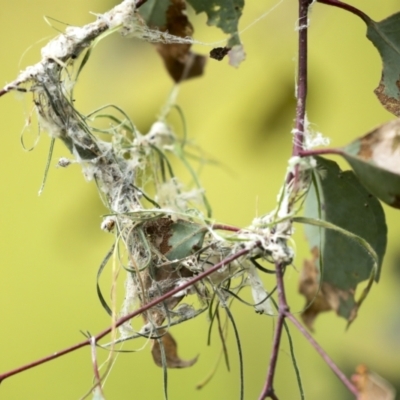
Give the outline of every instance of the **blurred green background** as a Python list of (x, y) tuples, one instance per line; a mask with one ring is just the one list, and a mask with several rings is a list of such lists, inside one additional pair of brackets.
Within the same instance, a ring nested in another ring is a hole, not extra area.
[[(114, 237), (99, 230), (101, 215), (105, 213), (94, 184), (85, 182), (78, 166), (57, 170), (54, 165), (60, 156), (68, 156), (68, 151), (58, 142), (45, 191), (38, 197), (50, 140), (44, 133), (33, 152), (24, 152), (18, 138), (32, 107), (31, 97), (11, 93), (0, 99), (1, 164), (0, 341), (0, 372), (4, 372), (83, 340), (80, 330), (95, 333), (109, 325), (109, 318), (99, 303), (94, 286), (97, 270)], [(249, 225), (254, 217), (272, 210), (286, 169), (286, 163), (290, 154), (295, 103), (294, 92), (297, 35), (295, 31), (297, 2), (285, 0), (275, 11), (242, 34), (248, 59), (237, 70), (228, 66), (226, 61), (209, 60), (204, 77), (182, 84), (178, 101), (185, 113), (190, 137), (211, 157), (220, 161), (221, 166), (208, 166), (201, 177), (218, 221), (240, 226)], [(381, 64), (377, 51), (365, 37), (366, 26), (357, 17), (338, 9), (316, 3), (311, 14), (309, 65), (310, 78), (308, 116), (314, 128), (332, 139), (332, 146), (340, 146), (393, 117), (381, 107), (372, 92), (380, 80)], [(345, 322), (331, 313), (320, 315), (315, 326), (315, 338), (349, 376), (359, 363), (364, 363), (400, 388), (400, 251), (398, 242), (400, 235), (399, 213), (385, 207), (389, 229), (389, 243), (380, 284), (376, 285), (349, 331), (345, 331)], [(107, 103), (115, 103), (127, 111), (141, 132), (147, 132), (173, 86), (151, 44), (122, 38), (116, 33), (100, 43), (82, 74), (76, 90), (77, 107), (84, 113)], [(91, 22), (94, 17), (89, 12), (102, 13), (117, 4), (117, 0), (58, 1), (0, 0), (0, 86), (14, 79), (18, 71), (39, 60), (40, 48), (57, 32), (43, 21), (44, 15), (78, 26)], [(215, 334), (210, 348), (206, 344), (208, 325), (206, 315), (172, 329), (183, 358), (200, 357), (196, 365), (189, 369), (169, 371), (170, 399), (234, 399), (239, 397), (239, 376), (236, 349), (231, 329), (228, 342), (232, 366), (231, 373), (222, 364), (210, 383), (201, 392), (194, 388), (213, 368), (221, 348)], [(92, 381), (90, 349), (86, 348), (8, 379), (0, 385), (0, 398), (9, 400), (32, 399), (78, 399), (90, 389)], [(258, 399), (266, 374), (273, 332), (273, 319), (257, 315), (242, 304), (235, 304), (232, 309), (240, 332), (245, 364), (245, 399)], [(154, 366), (147, 346), (142, 352), (119, 355), (106, 383), (105, 392), (108, 399), (162, 399), (162, 370)], [(331, 400), (352, 398), (302, 336), (292, 329), (295, 348), (307, 398)], [(287, 341), (284, 337), (279, 357), (275, 386), (280, 399), (299, 399)], [(304, 301), (297, 292), (298, 277), (303, 258), (308, 256), (300, 227), (296, 235), (298, 242), (295, 266), (288, 271), (286, 281), (292, 312), (301, 311)], [(398, 0), (351, 0), (353, 4), (378, 21), (400, 9)], [(252, 1), (246, 5), (241, 23), (243, 29), (271, 8), (277, 1)], [(204, 42), (214, 42), (225, 38), (218, 30), (206, 27), (204, 14), (193, 18), (196, 29), (195, 38)], [(37, 130), (32, 126), (25, 139), (33, 142)], [(211, 47), (195, 46), (197, 52), (208, 53)], [(106, 270), (103, 281), (111, 280), (111, 271)], [(144, 342), (131, 343), (130, 348), (140, 348)], [(103, 360), (107, 353), (100, 352), (99, 358)]]

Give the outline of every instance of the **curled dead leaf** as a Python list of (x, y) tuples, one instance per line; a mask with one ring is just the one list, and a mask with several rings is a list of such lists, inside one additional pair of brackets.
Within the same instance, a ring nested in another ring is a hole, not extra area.
[[(190, 51), (191, 43), (157, 43), (156, 48), (161, 57), (168, 72), (175, 82), (179, 82), (202, 75), (206, 61), (206, 57), (202, 55), (194, 53)], [(157, 27), (160, 31), (168, 33), (175, 36), (184, 38), (191, 37), (194, 31), (193, 27), (186, 14), (186, 2), (183, 0), (170, 0), (170, 4), (166, 12), (166, 20), (165, 25)], [(156, 26), (150, 26), (152, 29)]]
[(400, 119), (396, 119), (380, 126), (374, 129), (365, 135), (355, 140), (343, 148), (344, 152), (343, 155), (349, 163), (360, 180), (370, 193), (394, 208), (400, 208), (400, 165), (399, 161), (400, 155)]
[(356, 369), (356, 373), (350, 378), (359, 392), (358, 400), (395, 400), (395, 396), (396, 394), (394, 388), (385, 380), (374, 372), (368, 370), (368, 368), (364, 365), (359, 365)]
[(184, 360), (179, 357), (177, 351), (177, 344), (175, 340), (170, 333), (163, 330), (162, 332), (158, 332), (164, 335), (158, 339), (153, 341), (152, 352), (153, 359), (156, 365), (162, 367), (163, 365), (163, 358), (161, 346), (162, 345), (165, 355), (165, 360), (167, 368), (186, 368), (191, 366), (197, 362), (198, 356), (190, 360)]
[(357, 156), (365, 161), (372, 162), (379, 167), (398, 175), (400, 175), (400, 165), (399, 161), (400, 157), (400, 119), (396, 119), (380, 126), (361, 138), (358, 139), (359, 149)]

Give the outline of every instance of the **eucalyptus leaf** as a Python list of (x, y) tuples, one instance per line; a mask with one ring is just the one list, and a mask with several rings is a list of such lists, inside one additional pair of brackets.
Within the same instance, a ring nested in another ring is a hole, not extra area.
[(149, 0), (140, 7), (140, 14), (143, 18), (148, 26), (155, 27), (159, 27), (165, 26), (166, 22), (166, 16), (167, 10), (170, 5), (171, 1), (169, 0)]
[(378, 87), (375, 89), (375, 93), (385, 109), (399, 117), (400, 115), (400, 13), (397, 13), (379, 22), (376, 22), (370, 19), (365, 19), (367, 26), (367, 37), (375, 46), (379, 52), (383, 62), (383, 68), (381, 80)]
[(228, 47), (233, 47), (241, 44), (238, 33), (238, 23), (241, 16), (244, 5), (244, 0), (186, 0), (194, 9), (198, 13), (205, 12), (207, 15), (207, 24), (211, 26), (215, 26), (219, 28), (224, 32), (231, 35), (228, 43)]
[(185, 258), (197, 250), (201, 248), (207, 229), (202, 225), (182, 220), (179, 220), (172, 224), (170, 230), (171, 235), (168, 240), (170, 248), (164, 255), (170, 260), (177, 260)]
[(301, 292), (306, 296), (309, 306), (316, 300), (315, 308), (309, 307), (304, 314), (309, 317), (308, 324), (310, 328), (319, 312), (334, 309), (341, 317), (345, 318), (350, 322), (356, 317), (357, 311), (366, 294), (357, 303), (354, 296), (357, 285), (371, 277), (378, 281), (383, 258), (385, 252), (387, 231), (383, 210), (378, 200), (364, 188), (352, 171), (342, 172), (336, 163), (317, 156), (317, 168), (313, 173), (313, 183), (308, 193), (305, 203), (305, 217), (317, 223), (306, 225), (305, 231), (314, 259), (306, 262), (305, 268), (306, 274), (302, 277)]
[(343, 156), (348, 162), (364, 186), (374, 195), (389, 205), (396, 208), (400, 208), (400, 120), (394, 120), (375, 129), (366, 135), (357, 139), (342, 149), (343, 151)]
[[(144, 4), (144, 10), (140, 7), (140, 13), (149, 27), (157, 29), (168, 34), (185, 39), (193, 36), (193, 27), (187, 16), (185, 0), (150, 0)], [(191, 44), (186, 41), (185, 43), (157, 43), (156, 48), (159, 54), (162, 58), (166, 69), (171, 77), (176, 83), (202, 75), (205, 67), (206, 57), (202, 55), (191, 52)]]

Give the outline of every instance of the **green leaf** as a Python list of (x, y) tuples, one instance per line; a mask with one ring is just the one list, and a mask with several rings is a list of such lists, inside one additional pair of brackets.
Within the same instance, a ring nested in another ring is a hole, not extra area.
[(397, 13), (379, 22), (368, 19), (364, 20), (367, 24), (367, 37), (375, 46), (379, 52), (383, 62), (383, 70), (381, 80), (379, 86), (375, 89), (375, 93), (385, 109), (397, 116), (400, 116), (400, 13)]
[(166, 217), (163, 217), (152, 220), (146, 221), (143, 226), (148, 239), (154, 247), (170, 261), (181, 260), (189, 256), (202, 247), (204, 238), (208, 230), (206, 226), (180, 219), (175, 222), (171, 219)]
[(203, 12), (207, 14), (208, 19), (207, 24), (211, 26), (215, 26), (219, 28), (224, 32), (231, 35), (228, 43), (228, 47), (232, 47), (240, 44), (240, 40), (238, 34), (238, 21), (241, 16), (244, 5), (244, 0), (186, 0), (193, 7), (197, 14)]
[(202, 247), (203, 241), (207, 230), (204, 226), (183, 220), (179, 220), (170, 226), (170, 236), (168, 240), (168, 244), (171, 248), (164, 254), (170, 261), (183, 259)]
[[(305, 231), (313, 256), (313, 261), (306, 261), (305, 268), (306, 274), (302, 279), (300, 291), (306, 296), (309, 305), (302, 319), (308, 319), (306, 323), (311, 329), (313, 321), (319, 312), (333, 309), (341, 316), (351, 322), (356, 316), (357, 310), (364, 299), (372, 282), (372, 278), (366, 291), (357, 303), (354, 298), (355, 289), (359, 283), (372, 277), (378, 282), (381, 265), (386, 247), (387, 230), (383, 210), (378, 200), (366, 191), (352, 171), (342, 172), (336, 163), (320, 157), (316, 157), (318, 166), (313, 175), (313, 183), (308, 193), (305, 203), (305, 217), (316, 222), (311, 225), (311, 221), (300, 221), (297, 217), (298, 222), (307, 222)], [(314, 300), (316, 304), (312, 307)], [(320, 229), (324, 227), (330, 229)]]
[(158, 27), (160, 28), (166, 25), (166, 14), (171, 2), (170, 0), (149, 0), (141, 6), (139, 12), (145, 21), (148, 26), (153, 27)]
[(363, 185), (374, 195), (389, 205), (396, 208), (400, 208), (400, 120), (394, 120), (375, 129), (364, 136), (357, 139), (342, 149), (343, 151), (343, 156), (349, 163)]

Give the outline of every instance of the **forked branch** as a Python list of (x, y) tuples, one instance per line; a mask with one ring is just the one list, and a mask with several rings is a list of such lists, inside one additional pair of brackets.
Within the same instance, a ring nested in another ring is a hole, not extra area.
[[(278, 315), (276, 323), (272, 348), (266, 381), (262, 391), (260, 395), (259, 400), (270, 398), (274, 400), (278, 400), (273, 383), (274, 379), (285, 318), (288, 318), (305, 337), (347, 388), (357, 397), (358, 393), (355, 387), (306, 330), (291, 313), (286, 300), (284, 283), (283, 278), (285, 265), (276, 264), (276, 274), (278, 293)], [(309, 0), (299, 0), (298, 37), (298, 62), (297, 85), (296, 89), (297, 99), (296, 115), (292, 156), (304, 156), (304, 140), (306, 125), (306, 107), (308, 83), (308, 62), (307, 58), (308, 46), (308, 16), (309, 8), (313, 1)], [(287, 184), (293, 188), (293, 197), (296, 197), (297, 188), (301, 186), (300, 183), (301, 175), (297, 166), (294, 171), (288, 174), (287, 179)], [(366, 15), (355, 8), (335, 0), (317, 0), (323, 3), (340, 7), (352, 12), (363, 18)], [(293, 204), (289, 202), (288, 209), (288, 214), (293, 210), (289, 210)]]

